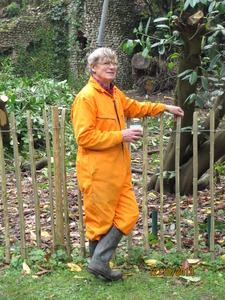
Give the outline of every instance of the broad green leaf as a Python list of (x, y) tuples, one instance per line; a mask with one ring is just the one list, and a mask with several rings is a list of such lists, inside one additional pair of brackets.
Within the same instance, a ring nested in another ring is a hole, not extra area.
[(175, 53), (177, 52), (173, 53), (171, 57), (170, 56), (170, 60), (172, 60), (178, 57), (179, 57), (179, 53)]
[(202, 76), (201, 77), (201, 82), (203, 87), (205, 91), (208, 91), (209, 89), (208, 79), (206, 77)]
[(185, 101), (184, 103), (192, 104), (196, 99), (196, 94), (194, 93), (190, 95), (189, 95)]
[(150, 37), (148, 36), (146, 40), (146, 45), (149, 52), (151, 52), (151, 46)]
[(149, 51), (147, 47), (143, 50), (142, 55), (144, 57), (146, 57), (149, 53)]
[(145, 48), (145, 40), (143, 35), (141, 39), (142, 50), (146, 49)]
[(202, 96), (201, 98), (198, 94), (196, 97), (196, 100), (198, 104), (201, 109), (204, 109), (204, 102), (202, 98)]
[(190, 0), (186, 0), (188, 1), (185, 1), (184, 6), (184, 10), (186, 10), (190, 4)]
[(129, 39), (126, 44), (126, 50), (128, 54), (131, 54), (133, 50), (133, 40)]
[(155, 24), (157, 22), (168, 21), (168, 18), (164, 17), (162, 17), (155, 19), (154, 22)]
[(189, 77), (189, 82), (191, 85), (195, 83), (196, 83), (197, 79), (197, 72), (195, 71), (194, 70), (191, 74), (190, 79)]
[(190, 5), (192, 8), (195, 7), (195, 6), (198, 2), (198, 0), (190, 0)]
[(138, 28), (138, 30), (141, 34), (143, 31), (143, 23), (141, 21)]
[(158, 50), (160, 55), (163, 55), (165, 52), (165, 48), (164, 44), (160, 44), (162, 45), (159, 45), (158, 49), (160, 50)]
[(157, 25), (156, 28), (164, 28), (169, 29), (169, 26), (168, 26), (164, 24), (159, 24), (161, 25)]
[(208, 12), (211, 13), (212, 13), (213, 10), (216, 4), (216, 1), (213, 1), (210, 5), (208, 9)]
[(149, 33), (148, 32), (149, 26), (150, 25), (151, 17), (149, 17), (148, 21), (145, 28), (145, 34)]
[(173, 69), (173, 62), (170, 62), (168, 65), (169, 69)]
[(225, 76), (225, 64), (223, 63), (221, 68), (220, 71), (220, 76), (223, 77)]
[(153, 48), (158, 46), (159, 44), (160, 46), (160, 42), (159, 42), (152, 44), (151, 48), (152, 47)]
[(178, 75), (179, 78), (184, 76), (185, 75), (190, 73), (194, 71), (192, 69), (188, 69)]

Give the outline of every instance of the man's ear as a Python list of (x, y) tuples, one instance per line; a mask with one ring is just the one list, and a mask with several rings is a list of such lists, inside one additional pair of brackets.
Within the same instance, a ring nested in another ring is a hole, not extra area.
[(90, 66), (92, 73), (95, 73), (95, 65), (90, 65)]

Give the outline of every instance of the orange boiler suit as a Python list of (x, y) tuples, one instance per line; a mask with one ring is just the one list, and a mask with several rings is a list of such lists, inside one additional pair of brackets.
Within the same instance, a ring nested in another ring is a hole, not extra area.
[(121, 130), (125, 129), (125, 117), (130, 118), (140, 118), (144, 116), (155, 116), (165, 110), (165, 104), (146, 102), (142, 103), (131, 99), (127, 97), (115, 86), (113, 88), (113, 97), (91, 76), (87, 85), (78, 94), (73, 103), (71, 111), (71, 117), (78, 148), (76, 163), (76, 167), (78, 183), (83, 195), (85, 215), (86, 235), (89, 240), (99, 240), (102, 235), (106, 234), (113, 224), (126, 235), (134, 228), (139, 216), (139, 211), (135, 196), (132, 188), (130, 162), (130, 155), (128, 149), (127, 143), (123, 142)]

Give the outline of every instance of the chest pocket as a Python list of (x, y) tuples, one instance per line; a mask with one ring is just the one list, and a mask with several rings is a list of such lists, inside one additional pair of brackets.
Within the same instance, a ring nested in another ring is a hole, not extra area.
[(109, 131), (118, 130), (116, 124), (117, 126), (117, 121), (115, 116), (109, 115), (98, 115), (96, 118), (96, 129), (98, 130), (105, 131), (103, 130)]

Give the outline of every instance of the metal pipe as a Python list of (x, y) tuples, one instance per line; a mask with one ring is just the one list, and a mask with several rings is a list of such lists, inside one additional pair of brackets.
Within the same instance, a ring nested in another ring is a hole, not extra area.
[(104, 32), (106, 20), (108, 8), (109, 2), (109, 0), (104, 0), (102, 13), (101, 18), (100, 26), (99, 28), (99, 32), (97, 40), (97, 47), (102, 47), (103, 34)]

